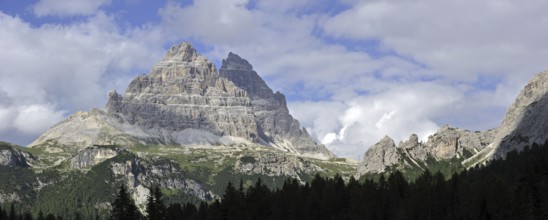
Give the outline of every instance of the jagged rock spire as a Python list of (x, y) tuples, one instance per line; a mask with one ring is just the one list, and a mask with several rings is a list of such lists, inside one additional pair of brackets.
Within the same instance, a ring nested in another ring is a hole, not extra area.
[(191, 62), (195, 60), (199, 56), (195, 48), (190, 44), (186, 42), (182, 42), (182, 43), (172, 46), (166, 53), (162, 61), (186, 62)]
[(222, 65), (220, 71), (220, 76), (230, 80), (237, 86), (245, 90), (248, 94), (252, 96), (256, 96), (267, 99), (268, 99), (274, 96), (272, 89), (270, 89), (264, 80), (254, 71), (252, 66), (247, 60), (243, 59), (235, 53), (230, 52), (227, 58), (222, 60)]

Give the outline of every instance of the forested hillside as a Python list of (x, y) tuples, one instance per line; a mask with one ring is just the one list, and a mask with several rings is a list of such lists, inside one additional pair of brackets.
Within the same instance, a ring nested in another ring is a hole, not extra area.
[[(492, 161), (488, 166), (473, 169), (454, 175), (448, 180), (440, 173), (431, 173), (427, 171), (413, 182), (408, 182), (401, 173), (397, 171), (374, 180), (370, 179), (360, 182), (352, 178), (346, 182), (339, 175), (329, 179), (318, 175), (310, 182), (303, 184), (294, 179), (288, 179), (280, 189), (270, 189), (260, 179), (252, 186), (246, 188), (241, 184), (228, 184), (222, 199), (209, 204), (204, 202), (197, 204), (189, 203), (182, 205), (177, 203), (165, 205), (165, 201), (157, 199), (162, 197), (160, 190), (156, 190), (148, 200), (147, 208), (144, 214), (152, 219), (548, 219), (548, 143), (541, 146), (535, 145), (519, 153), (515, 152), (508, 153), (506, 160)], [(0, 219), (31, 219), (32, 215), (24, 210), (17, 210), (17, 204), (3, 204), (0, 214)], [(111, 215), (124, 213), (116, 207), (127, 207), (113, 201)], [(106, 218), (109, 216), (82, 216), (75, 214), (72, 216), (85, 219)], [(48, 216), (40, 212), (35, 218), (44, 219)], [(49, 219), (55, 219), (54, 215), (49, 215)], [(161, 211), (150, 214), (151, 210)], [(132, 203), (131, 199), (123, 200)]]
[(512, 152), (503, 160), (494, 161), (485, 167), (472, 169), (453, 176), (447, 181), (441, 173), (433, 174), (427, 171), (412, 183), (407, 182), (401, 172), (394, 172), (386, 177), (382, 176), (378, 181), (368, 180), (361, 182), (352, 179), (346, 184), (341, 177), (327, 178), (317, 176), (312, 182), (302, 185), (293, 180), (288, 180), (282, 189), (272, 191), (259, 182), (246, 190), (234, 185), (228, 185), (222, 201), (208, 205), (202, 204), (197, 208), (189, 204), (185, 205), (185, 219), (548, 219), (548, 143), (541, 147), (534, 145), (520, 153)]

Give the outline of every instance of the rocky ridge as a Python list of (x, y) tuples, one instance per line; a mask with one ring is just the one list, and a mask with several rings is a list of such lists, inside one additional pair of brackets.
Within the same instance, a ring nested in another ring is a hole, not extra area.
[[(150, 193), (149, 189), (153, 186), (158, 186), (164, 189), (179, 191), (193, 196), (204, 201), (210, 201), (216, 197), (211, 191), (207, 191), (197, 182), (187, 177), (177, 164), (171, 162), (164, 159), (148, 159), (139, 157), (133, 154), (128, 153), (129, 157), (126, 157), (125, 160), (116, 160), (111, 162), (109, 166), (115, 176), (122, 181), (133, 195), (134, 200), (138, 206), (143, 207), (146, 203), (146, 199)], [(95, 161), (103, 159), (98, 155), (92, 159)]]
[(478, 131), (471, 131), (463, 129), (450, 127), (446, 124), (434, 134), (428, 137), (427, 143), (420, 142), (418, 136), (414, 134), (410, 136), (409, 140), (403, 141), (396, 145), (393, 139), (387, 136), (383, 138), (380, 142), (370, 147), (364, 155), (364, 160), (358, 165), (358, 176), (370, 173), (380, 173), (388, 171), (390, 168), (399, 169), (415, 168), (424, 169), (430, 166), (427, 161), (431, 159), (435, 161), (447, 161), (455, 159), (461, 162), (476, 154), (488, 146), (493, 142), (497, 130), (494, 129), (482, 132)]
[(278, 92), (274, 93), (253, 69), (246, 60), (233, 53), (229, 53), (218, 73), (214, 64), (199, 54), (190, 44), (182, 43), (170, 48), (162, 60), (154, 66), (148, 74), (139, 76), (130, 83), (123, 96), (115, 91), (110, 92), (108, 102), (104, 110), (95, 109), (90, 112), (81, 112), (54, 126), (32, 143), (31, 147), (46, 147), (51, 151), (69, 151), (73, 153), (93, 144), (130, 146), (136, 145), (227, 145), (243, 143), (270, 146), (285, 152), (311, 157), (327, 159), (335, 157), (325, 146), (317, 144), (289, 113), (284, 95)]
[(255, 156), (243, 156), (238, 159), (234, 165), (234, 171), (241, 174), (250, 175), (259, 174), (269, 176), (285, 176), (300, 180), (301, 180), (300, 176), (304, 174), (312, 176), (325, 170), (311, 162), (295, 156), (270, 153), (266, 153)]
[(548, 104), (548, 71), (543, 71), (532, 78), (524, 88), (522, 89), (514, 102), (508, 110), (492, 144), (467, 161), (470, 165), (485, 163), (490, 160), (494, 159), (505, 158), (507, 153), (514, 150), (522, 151), (524, 147), (536, 144), (542, 144), (548, 140)]
[(0, 165), (5, 166), (17, 168), (18, 167), (29, 167), (30, 165), (34, 160), (34, 159), (31, 155), (27, 153), (17, 149), (11, 145), (7, 143), (0, 142)]
[(391, 168), (403, 170), (414, 167), (421, 169), (429, 168), (428, 162), (444, 162), (451, 164), (458, 163), (457, 165), (463, 169), (486, 163), (494, 159), (505, 158), (508, 152), (515, 150), (521, 151), (525, 147), (534, 144), (542, 144), (548, 140), (548, 86), (548, 70), (538, 74), (532, 79), (528, 83), (520, 93), (513, 104), (507, 112), (501, 126), (498, 128), (485, 131), (478, 131), (472, 132), (467, 130), (445, 126), (429, 137), (427, 143), (419, 143), (417, 135), (412, 135), (408, 141), (403, 141), (396, 147), (391, 138), (385, 137), (366, 152), (363, 160), (358, 167), (358, 175), (363, 175), (369, 173), (379, 173), (387, 171)]
[(534, 144), (543, 144), (548, 138), (548, 71), (545, 71), (532, 78), (518, 96), (513, 104), (509, 109), (503, 121), (500, 131), (497, 135), (494, 144), (497, 148), (493, 158), (504, 158), (509, 151), (516, 150), (521, 150), (526, 146)]

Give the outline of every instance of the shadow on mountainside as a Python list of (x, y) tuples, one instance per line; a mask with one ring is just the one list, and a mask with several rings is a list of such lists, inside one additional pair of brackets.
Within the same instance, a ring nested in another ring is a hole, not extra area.
[(530, 146), (534, 143), (539, 144), (543, 144), (546, 140), (548, 132), (548, 93), (542, 96), (539, 100), (529, 105), (525, 110), (525, 116), (519, 122), (515, 129), (507, 136), (503, 137), (500, 144), (495, 151), (494, 156), (498, 158), (505, 158), (506, 154), (514, 150), (522, 151), (526, 146)]

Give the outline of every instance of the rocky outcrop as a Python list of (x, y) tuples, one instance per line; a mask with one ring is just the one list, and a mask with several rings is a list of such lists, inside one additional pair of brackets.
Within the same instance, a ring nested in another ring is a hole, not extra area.
[[(448, 161), (454, 159), (460, 161), (464, 161), (488, 146), (493, 142), (497, 130), (493, 129), (484, 132), (468, 130), (450, 127), (446, 125), (441, 128), (434, 134), (429, 137), (426, 143), (420, 142), (418, 136), (414, 134), (410, 136), (409, 140), (402, 141), (396, 146), (393, 140), (387, 136), (378, 143), (373, 146), (365, 153), (363, 161), (358, 165), (358, 176), (370, 173), (377, 173), (386, 172), (387, 168), (404, 169), (415, 167), (421, 169), (428, 167), (428, 158), (438, 161)], [(456, 165), (460, 167), (465, 165)]]
[(495, 135), (498, 129), (492, 129), (484, 132), (476, 131), (473, 132), (468, 130), (457, 128), (453, 128), (446, 125), (437, 132), (429, 137), (426, 144), (428, 153), (438, 159), (449, 159), (462, 156), (465, 150), (472, 154), (478, 153), (494, 141)]
[(252, 156), (243, 156), (238, 159), (234, 165), (233, 171), (241, 174), (250, 175), (259, 174), (269, 176), (279, 176), (289, 177), (297, 179), (301, 179), (300, 176), (304, 174), (313, 175), (324, 170), (322, 168), (310, 162), (299, 157), (280, 154), (272, 153), (265, 153)]
[(548, 139), (548, 71), (545, 71), (538, 74), (532, 79), (528, 83), (518, 96), (507, 112), (494, 142), (494, 150), (492, 158), (504, 158), (508, 152), (515, 150), (521, 151), (525, 147), (534, 144), (544, 144)]
[(304, 128), (301, 128), (299, 122), (290, 115), (287, 106), (285, 96), (279, 92), (274, 93), (254, 70), (247, 60), (243, 59), (235, 54), (229, 53), (228, 57), (222, 62), (222, 66), (220, 70), (220, 76), (229, 80), (238, 87), (244, 90), (250, 99), (254, 118), (257, 128), (257, 134), (261, 141), (267, 144), (283, 150), (322, 157), (333, 157), (335, 156), (322, 145), (318, 145), (310, 136)]
[(80, 169), (91, 168), (91, 167), (116, 156), (122, 151), (126, 150), (123, 148), (112, 146), (96, 146), (98, 145), (86, 148), (82, 150), (76, 155), (71, 158), (69, 162), (71, 168)]
[[(428, 157), (438, 160), (452, 160), (456, 158), (461, 162), (462, 167), (467, 168), (486, 163), (494, 159), (505, 158), (508, 152), (515, 150), (521, 151), (526, 147), (535, 144), (544, 144), (548, 139), (548, 93), (548, 70), (538, 74), (532, 79), (528, 83), (518, 96), (513, 104), (509, 109), (500, 127), (482, 132), (478, 131), (472, 132), (467, 130), (445, 126), (436, 133), (430, 136), (425, 144), (419, 143), (417, 136), (411, 136), (409, 141), (401, 142), (398, 148), (402, 149), (400, 157), (406, 157), (420, 167), (421, 165), (428, 166), (425, 162)], [(358, 170), (359, 174), (381, 172), (387, 167), (379, 155), (391, 154), (395, 151), (390, 148), (381, 148), (376, 145), (367, 152)], [(404, 159), (404, 163), (400, 163), (400, 167), (404, 167), (410, 164)]]
[(51, 128), (29, 146), (47, 146), (51, 150), (56, 148), (67, 149), (75, 152), (94, 144), (113, 144), (128, 146), (139, 144), (178, 145), (227, 145), (237, 143), (258, 144), (273, 147), (283, 151), (306, 156), (327, 159), (335, 156), (324, 146), (317, 144), (289, 113), (284, 95), (278, 92), (274, 93), (253, 69), (247, 61), (232, 53), (225, 59), (218, 74), (214, 64), (199, 54), (190, 44), (182, 43), (170, 48), (161, 62), (157, 63), (148, 74), (139, 76), (130, 83), (123, 96), (115, 91), (110, 92), (109, 99), (104, 111), (96, 109), (90, 112), (78, 113)]
[(358, 165), (358, 175), (362, 175), (368, 173), (380, 173), (385, 171), (389, 167), (398, 164), (401, 158), (393, 139), (387, 136), (386, 136), (374, 145), (368, 149), (369, 150), (365, 153), (363, 161)]
[(45, 151), (51, 153), (62, 153), (60, 152), (76, 153), (89, 146), (96, 145), (115, 145), (127, 146), (139, 143), (143, 144), (146, 140), (153, 141), (149, 134), (137, 127), (131, 126), (120, 122), (116, 119), (111, 117), (102, 110), (98, 109), (94, 109), (89, 112), (78, 112), (72, 115), (63, 121), (55, 125), (44, 133), (28, 146), (41, 148)]
[(33, 160), (32, 156), (29, 154), (25, 152), (19, 150), (5, 143), (0, 143), (0, 165), (5, 166), (16, 168), (20, 167), (24, 168), (29, 167), (29, 162)]
[(193, 180), (187, 178), (177, 164), (175, 164), (165, 159), (159, 158), (154, 158), (144, 159), (127, 152), (120, 152), (119, 156), (122, 160), (118, 159), (110, 162), (110, 167), (116, 178), (126, 184), (134, 199), (137, 205), (141, 207), (145, 207), (146, 199), (149, 194), (149, 189), (153, 186), (158, 186), (162, 188), (175, 191), (179, 191), (205, 201), (210, 201), (217, 197), (209, 191), (205, 191), (202, 186)]

